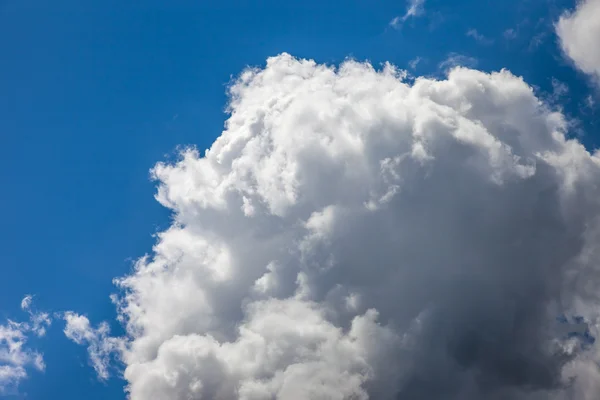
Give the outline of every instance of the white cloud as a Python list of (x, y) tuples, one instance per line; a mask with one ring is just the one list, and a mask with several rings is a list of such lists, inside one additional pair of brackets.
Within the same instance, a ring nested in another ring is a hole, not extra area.
[(389, 25), (394, 28), (399, 28), (402, 20), (400, 16), (396, 16), (390, 21)]
[(592, 76), (596, 79), (600, 79), (600, 46), (597, 44), (600, 37), (600, 0), (585, 0), (579, 2), (576, 9), (572, 12), (568, 12), (562, 15), (556, 25), (556, 32), (560, 40), (561, 47), (564, 52), (574, 63), (580, 70)]
[[(193, 148), (185, 151), (177, 164), (158, 164), (153, 173), (160, 184), (156, 199), (174, 212), (174, 224), (159, 236), (152, 254), (139, 260), (132, 274), (116, 281), (123, 290), (117, 306), (127, 333), (118, 346), (110, 345), (107, 327), (92, 328), (87, 318), (67, 313), (67, 336), (90, 347), (101, 377), (112, 351), (123, 361), (131, 400), (154, 399), (388, 399), (405, 398), (442, 399), (594, 400), (600, 388), (596, 350), (584, 352), (555, 340), (555, 316), (568, 311), (584, 314), (592, 332), (597, 334), (600, 260), (600, 159), (575, 141), (565, 139), (566, 119), (543, 104), (523, 80), (506, 71), (489, 74), (466, 68), (454, 68), (444, 80), (424, 78), (404, 82), (405, 74), (389, 65), (379, 72), (367, 64), (349, 61), (336, 68), (282, 55), (269, 59), (265, 68), (247, 69), (230, 88), (229, 118), (224, 131), (202, 158)], [(560, 387), (572, 374), (578, 376), (572, 387)]]
[(538, 48), (544, 41), (548, 34), (548, 33), (544, 31), (534, 35), (531, 39), (529, 43), (529, 48), (528, 46), (529, 51), (532, 51)]
[(96, 329), (92, 327), (87, 317), (71, 312), (66, 312), (63, 316), (66, 323), (64, 330), (65, 335), (71, 340), (78, 344), (87, 346), (88, 353), (92, 366), (100, 379), (105, 380), (110, 377), (110, 366), (111, 356), (118, 352), (122, 343), (119, 339), (110, 337), (110, 330), (108, 324), (104, 322), (100, 324)]
[(406, 19), (410, 17), (419, 16), (423, 14), (424, 12), (424, 6), (425, 0), (410, 0), (409, 3), (406, 14), (403, 18)]
[(415, 70), (420, 62), (424, 60), (421, 57), (417, 56), (417, 57), (409, 61), (408, 66), (413, 70)]
[(559, 109), (562, 109), (564, 104), (569, 101), (568, 95), (569, 91), (569, 87), (563, 82), (559, 80), (552, 76), (551, 82), (552, 88), (552, 92), (543, 96), (544, 100), (550, 104), (551, 104)]
[(438, 65), (438, 69), (448, 72), (454, 68), (459, 66), (464, 67), (468, 67), (472, 68), (477, 66), (478, 62), (476, 58), (457, 53), (450, 53), (447, 58)]
[(21, 309), (24, 310), (29, 310), (32, 304), (33, 300), (33, 296), (31, 295), (27, 295), (22, 299), (21, 304)]
[(481, 44), (485, 45), (489, 45), (493, 43), (493, 40), (486, 37), (475, 29), (470, 29), (466, 32), (466, 36), (471, 37), (476, 41)]
[(568, 94), (569, 90), (568, 86), (564, 83), (553, 77), (551, 81), (552, 86), (553, 90), (553, 95), (557, 97), (558, 98), (562, 97)]
[(51, 320), (46, 313), (34, 313), (31, 309), (33, 296), (27, 294), (21, 302), (21, 308), (29, 313), (30, 317), (30, 322), (17, 322), (9, 320), (4, 325), (0, 325), (0, 395), (13, 394), (17, 389), (19, 382), (28, 377), (27, 368), (33, 368), (43, 372), (45, 368), (42, 354), (27, 348), (28, 335), (32, 332), (38, 336), (43, 336), (45, 333), (45, 328), (50, 325)]
[(406, 12), (403, 16), (397, 16), (392, 19), (389, 24), (391, 26), (394, 28), (398, 28), (405, 22), (410, 18), (422, 16), (425, 12), (424, 5), (426, 0), (409, 0)]
[(517, 32), (515, 29), (511, 28), (507, 29), (503, 32), (503, 37), (507, 40), (512, 40), (516, 38), (517, 36)]
[(593, 110), (595, 106), (595, 101), (592, 95), (588, 95), (584, 101), (584, 106), (589, 109), (591, 109)]
[(34, 333), (39, 337), (45, 336), (46, 330), (51, 324), (52, 320), (47, 312), (36, 312), (32, 309), (33, 301), (34, 296), (30, 295), (26, 295), (21, 302), (21, 309), (29, 314), (30, 320), (26, 328)]

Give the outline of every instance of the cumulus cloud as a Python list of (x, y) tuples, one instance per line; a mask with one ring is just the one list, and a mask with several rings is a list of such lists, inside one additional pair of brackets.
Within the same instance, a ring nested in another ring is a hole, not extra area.
[(559, 38), (562, 49), (568, 58), (570, 58), (579, 69), (595, 78), (596, 80), (600, 79), (600, 46), (597, 44), (600, 37), (600, 0), (584, 0), (579, 2), (575, 10), (562, 15), (556, 25), (556, 32)]
[(582, 348), (576, 336), (564, 340), (557, 334), (556, 315), (581, 315), (591, 335), (597, 335), (600, 255), (600, 157), (566, 136), (567, 121), (537, 98), (529, 85), (506, 70), (490, 74), (458, 66), (445, 79), (405, 79), (406, 75), (389, 64), (377, 71), (370, 64), (348, 61), (335, 68), (283, 54), (269, 59), (264, 68), (247, 69), (230, 88), (229, 116), (223, 133), (202, 156), (196, 149), (185, 150), (175, 164), (159, 163), (152, 171), (159, 184), (156, 200), (173, 211), (174, 224), (159, 235), (152, 253), (138, 260), (132, 273), (115, 281), (122, 291), (116, 303), (127, 334), (122, 339), (111, 338), (105, 325), (92, 329), (87, 318), (68, 313), (66, 334), (75, 341), (90, 346), (94, 365), (102, 377), (109, 354), (115, 352), (124, 365), (130, 399), (261, 399), (443, 399), (592, 400), (600, 390), (597, 348)]
[(21, 302), (21, 308), (29, 313), (31, 319), (26, 322), (16, 322), (9, 319), (4, 325), (0, 325), (0, 395), (10, 394), (17, 390), (18, 383), (27, 377), (27, 369), (31, 367), (40, 371), (44, 371), (45, 367), (42, 354), (30, 349), (26, 346), (30, 332), (40, 337), (44, 335), (46, 327), (50, 325), (51, 320), (47, 313), (38, 313), (31, 311), (33, 296), (27, 294)]

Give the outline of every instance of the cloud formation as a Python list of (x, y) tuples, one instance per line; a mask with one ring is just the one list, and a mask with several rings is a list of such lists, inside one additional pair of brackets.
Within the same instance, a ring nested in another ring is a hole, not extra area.
[(466, 36), (472, 38), (479, 43), (483, 45), (489, 45), (493, 44), (494, 40), (492, 39), (487, 38), (487, 37), (480, 33), (475, 29), (470, 29), (466, 32)]
[(88, 318), (82, 315), (71, 312), (67, 312), (62, 316), (66, 324), (63, 331), (67, 338), (71, 340), (77, 344), (86, 346), (90, 362), (100, 380), (104, 380), (108, 379), (110, 375), (111, 360), (112, 355), (121, 351), (122, 340), (116, 338), (110, 337), (110, 331), (108, 323), (104, 322), (100, 323), (97, 328), (92, 327)]
[(503, 37), (507, 40), (512, 40), (516, 38), (517, 36), (517, 31), (513, 28), (507, 28), (503, 33)]
[(424, 60), (419, 56), (416, 57), (408, 62), (408, 67), (409, 65), (410, 69), (414, 70), (417, 68), (418, 64), (422, 62)]
[(556, 25), (556, 32), (560, 40), (561, 46), (564, 52), (580, 70), (590, 75), (598, 82), (600, 78), (600, 47), (598, 43), (600, 36), (600, 0), (584, 0), (579, 2), (576, 9), (572, 12), (568, 12), (562, 15)]
[[(123, 339), (110, 338), (105, 328), (91, 328), (88, 320), (74, 314), (67, 317), (67, 335), (77, 342), (91, 344), (102, 365), (108, 352), (116, 351), (124, 365), (130, 399), (247, 399), (438, 399), (442, 400), (517, 399), (592, 400), (600, 390), (597, 349), (583, 350), (575, 338), (560, 340), (556, 334), (556, 315), (582, 314), (591, 334), (597, 335), (600, 255), (600, 157), (565, 136), (568, 124), (563, 115), (548, 108), (522, 79), (505, 70), (490, 74), (458, 66), (444, 79), (405, 80), (406, 74), (388, 64), (380, 71), (365, 63), (348, 61), (336, 68), (282, 54), (269, 59), (265, 68), (248, 68), (230, 88), (229, 118), (219, 139), (202, 155), (195, 149), (185, 150), (176, 164), (159, 163), (152, 171), (159, 184), (156, 200), (173, 211), (174, 224), (160, 235), (151, 255), (140, 258), (131, 274), (116, 281), (122, 292), (116, 303), (127, 333)], [(120, 347), (103, 344), (122, 339)]]
[(448, 54), (447, 58), (438, 65), (439, 69), (447, 73), (454, 68), (459, 66), (473, 68), (477, 66), (478, 62), (476, 58), (453, 52)]
[(51, 319), (47, 313), (37, 313), (32, 310), (33, 295), (26, 295), (21, 302), (21, 308), (29, 313), (30, 319), (28, 322), (16, 322), (9, 319), (6, 324), (0, 326), (0, 395), (10, 394), (15, 392), (20, 381), (27, 377), (27, 368), (34, 368), (42, 372), (45, 368), (42, 354), (30, 349), (26, 346), (29, 336), (32, 333), (40, 337), (45, 335), (46, 329), (51, 323)]
[(45, 312), (34, 311), (33, 306), (33, 295), (26, 295), (21, 302), (21, 309), (29, 314), (29, 323), (22, 325), (39, 337), (45, 336), (47, 327), (50, 327), (52, 320), (49, 314)]
[(406, 12), (403, 16), (396, 16), (391, 20), (389, 25), (394, 28), (398, 28), (406, 21), (411, 18), (420, 16), (424, 14), (425, 10), (424, 8), (425, 0), (409, 0)]

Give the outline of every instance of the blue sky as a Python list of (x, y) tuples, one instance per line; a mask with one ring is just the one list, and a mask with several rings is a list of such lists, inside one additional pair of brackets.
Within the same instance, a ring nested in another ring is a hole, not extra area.
[[(425, 1), (422, 14), (411, 17), (398, 27), (389, 25), (395, 17), (405, 15), (408, 5), (402, 1), (221, 1), (218, 6), (198, 1), (145, 1), (143, 6), (114, 1), (65, 1), (61, 2), (0, 0), (0, 137), (0, 178), (3, 188), (0, 204), (5, 214), (0, 235), (0, 262), (3, 278), (0, 284), (0, 316), (21, 320), (20, 299), (26, 294), (34, 294), (37, 309), (51, 311), (71, 310), (86, 314), (92, 321), (115, 320), (116, 311), (108, 296), (116, 291), (112, 279), (130, 272), (133, 260), (152, 250), (153, 234), (169, 226), (169, 212), (154, 200), (155, 187), (148, 174), (157, 161), (173, 159), (179, 145), (194, 145), (204, 150), (220, 135), (225, 118), (226, 86), (246, 65), (263, 65), (267, 57), (284, 52), (326, 63), (338, 63), (349, 57), (378, 64), (387, 61), (406, 69), (412, 60), (421, 59), (411, 72), (417, 75), (441, 75), (440, 64), (453, 55), (471, 58), (472, 66), (485, 71), (507, 68), (539, 88), (539, 95), (552, 97), (553, 80), (567, 86), (569, 92), (556, 100), (568, 115), (579, 120), (583, 142), (591, 148), (600, 145), (598, 108), (584, 106), (588, 98), (600, 101), (593, 85), (562, 56), (552, 25), (564, 10), (575, 6), (572, 0), (487, 0)], [(31, 371), (14, 398), (47, 399), (123, 399), (123, 380), (98, 381), (87, 362), (85, 350), (64, 338), (61, 322), (56, 320), (45, 338), (31, 339), (30, 344), (45, 354), (46, 372)]]

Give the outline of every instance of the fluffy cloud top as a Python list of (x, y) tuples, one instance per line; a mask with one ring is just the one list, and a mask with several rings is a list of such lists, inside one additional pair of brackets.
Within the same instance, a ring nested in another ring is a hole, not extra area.
[(32, 311), (32, 305), (33, 297), (27, 294), (21, 302), (21, 308), (29, 313), (31, 319), (27, 322), (16, 322), (9, 319), (6, 324), (0, 326), (0, 395), (8, 394), (15, 391), (19, 382), (27, 377), (27, 368), (32, 367), (41, 371), (45, 370), (45, 365), (41, 354), (26, 347), (28, 336), (32, 333), (38, 336), (44, 336), (47, 328), (51, 323), (51, 319), (47, 313), (38, 313)]
[(579, 2), (575, 11), (570, 13), (566, 13), (561, 17), (556, 26), (556, 31), (559, 37), (562, 48), (565, 53), (575, 64), (580, 69), (584, 72), (591, 75), (596, 79), (600, 79), (600, 0), (584, 0)]
[[(549, 110), (523, 80), (506, 71), (489, 74), (461, 67), (451, 70), (446, 80), (419, 78), (411, 82), (390, 64), (378, 71), (368, 64), (349, 61), (336, 68), (283, 54), (269, 59), (265, 68), (245, 70), (230, 88), (229, 118), (220, 137), (202, 157), (195, 149), (184, 150), (178, 163), (157, 165), (153, 174), (159, 182), (157, 201), (174, 211), (174, 224), (159, 236), (152, 253), (138, 261), (132, 274), (116, 281), (123, 291), (117, 303), (127, 334), (116, 348), (124, 366), (131, 399), (289, 400), (302, 399), (595, 399), (600, 391), (597, 350), (582, 351), (576, 338), (561, 342), (556, 335), (555, 317), (563, 313), (583, 315), (592, 334), (597, 335), (600, 255), (600, 157), (565, 136), (567, 124), (562, 114)], [(66, 334), (104, 351), (101, 343), (114, 340), (73, 314)]]

